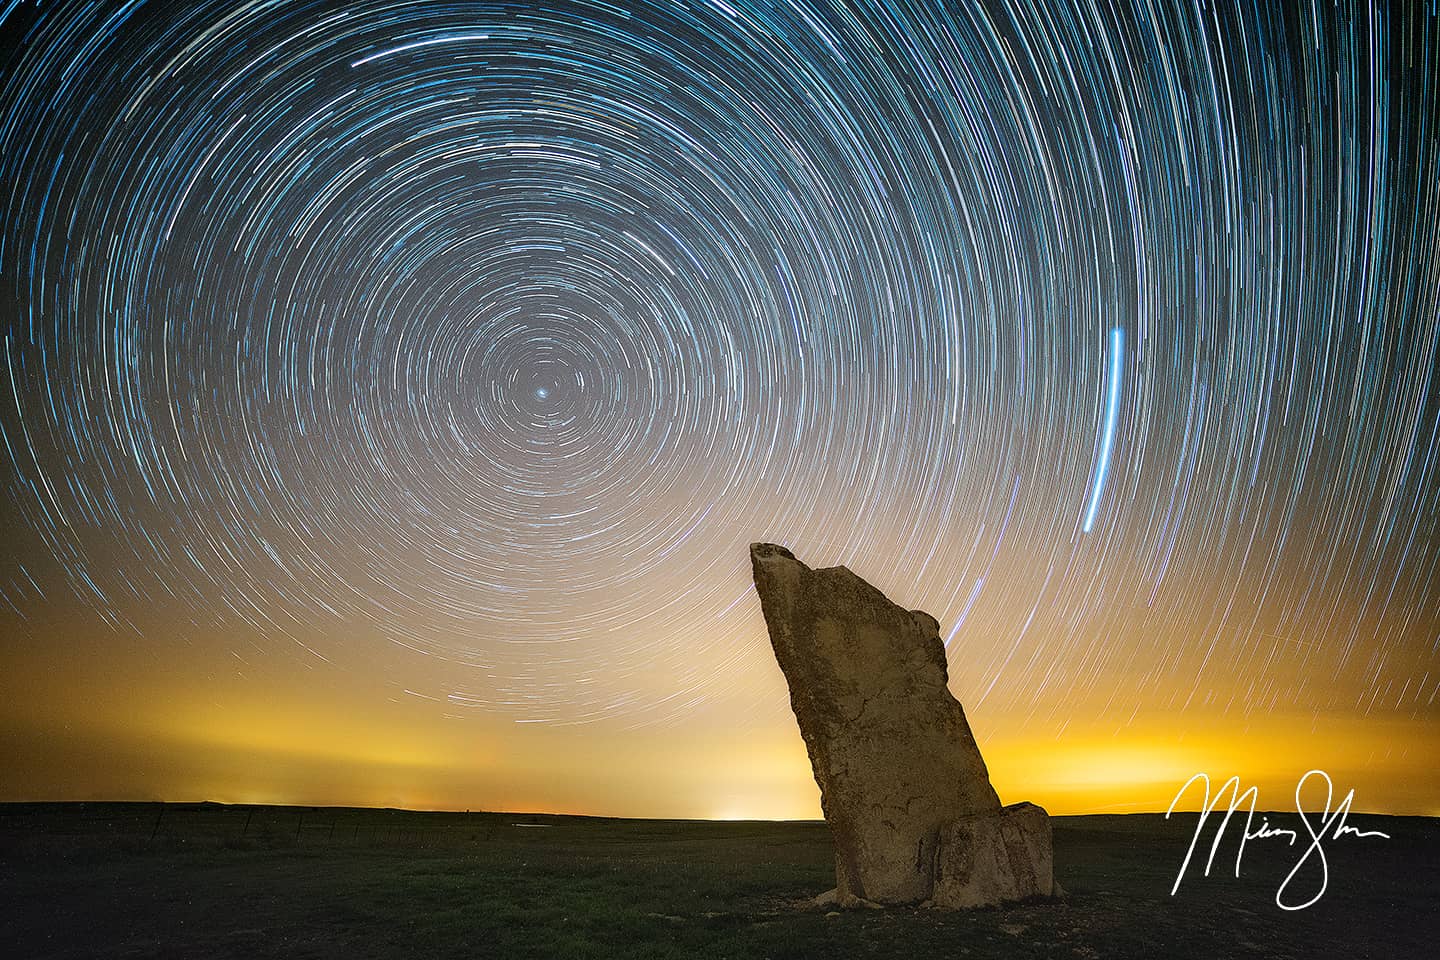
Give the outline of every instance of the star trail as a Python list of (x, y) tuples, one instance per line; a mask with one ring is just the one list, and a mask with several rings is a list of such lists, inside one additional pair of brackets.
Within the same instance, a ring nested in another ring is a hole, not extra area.
[[(749, 579), (748, 542), (779, 541), (813, 564), (842, 563), (943, 625), (953, 680), (1004, 786), (1006, 744), (1035, 771), (1047, 750), (1116, 761), (1115, 783), (1135, 782), (1137, 737), (1229, 736), (1235, 765), (1266, 763), (1250, 738), (1328, 746), (1396, 811), (1433, 812), (1440, 654), (1440, 11), (1432, 4), (779, 2), (9, 2), (0, 3), (0, 296), (2, 304), (0, 629), (14, 689), (0, 718), (32, 754), (33, 793), (53, 789), (53, 730), (135, 744), (183, 729), (185, 749), (270, 750), (246, 729), (311, 730), (310, 754), (379, 762), (335, 744), (365, 739), (398, 764), (443, 741), (438, 766), (469, 763), (484, 801), (612, 813), (725, 814), (709, 800), (752, 749), (782, 758), (736, 804), (755, 815), (810, 815), (816, 803)], [(687, 787), (665, 780), (652, 803), (600, 786), (607, 751), (642, 769), (688, 755)], [(255, 777), (254, 764), (225, 774), (161, 773), (114, 789), (195, 792)], [(437, 787), (414, 802), (467, 807), (471, 797)]]
[(1104, 488), (1121, 401), (1120, 393), (1123, 375), (1124, 349), (1123, 328), (1116, 328), (1111, 331), (1108, 341), (1108, 369), (1103, 433), (1083, 528), (1084, 533), (1091, 532)]

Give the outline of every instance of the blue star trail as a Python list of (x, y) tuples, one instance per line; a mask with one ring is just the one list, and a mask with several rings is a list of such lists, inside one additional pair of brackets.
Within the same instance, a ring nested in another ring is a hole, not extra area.
[(1058, 723), (1076, 711), (1200, 710), (1239, 718), (1275, 710), (1434, 717), (1440, 680), (1440, 120), (1440, 18), (1433, 4), (642, 2), (637, 3), (17, 2), (0, 5), (0, 295), (3, 299), (0, 609), (16, 632), (105, 662), (192, 663), (220, 676), (293, 661), (316, 686), (359, 675), (379, 697), (422, 697), (448, 716), (653, 727), (716, 710), (739, 726), (785, 719), (748, 575), (747, 543), (781, 541), (817, 563), (843, 563), (942, 622), (958, 693), (983, 694), (988, 728)]
[(1108, 367), (1103, 434), (1101, 439), (1091, 491), (1082, 530), (1086, 533), (1091, 532), (1099, 506), (1109, 466), (1121, 401), (1122, 369), (1124, 349), (1123, 328), (1114, 328), (1108, 339)]

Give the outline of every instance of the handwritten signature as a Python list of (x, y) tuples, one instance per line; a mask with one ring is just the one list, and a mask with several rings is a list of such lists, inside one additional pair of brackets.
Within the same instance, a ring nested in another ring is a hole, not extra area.
[[(1291, 911), (1305, 909), (1320, 899), (1328, 887), (1328, 865), (1322, 843), (1327, 839), (1340, 839), (1348, 834), (1358, 838), (1391, 838), (1381, 831), (1362, 831), (1347, 824), (1355, 790), (1349, 790), (1332, 813), (1331, 804), (1334, 794), (1333, 782), (1325, 771), (1312, 769), (1299, 779), (1295, 792), (1296, 809), (1309, 839), (1309, 845), (1282, 882), (1276, 894), (1275, 902), (1281, 909)], [(1170, 817), (1181, 798), (1198, 782), (1204, 785), (1204, 799), (1196, 829), (1171, 891), (1175, 895), (1189, 866), (1208, 817), (1218, 808), (1227, 790), (1232, 795), (1216, 833), (1205, 866), (1204, 875), (1208, 876), (1230, 818), (1249, 799), (1249, 808), (1236, 857), (1234, 874), (1238, 878), (1246, 842), (1253, 839), (1266, 839), (1284, 836), (1291, 847), (1300, 839), (1297, 831), (1270, 826), (1268, 818), (1263, 818), (1259, 828), (1252, 829), (1259, 789), (1253, 785), (1241, 793), (1239, 776), (1233, 776), (1225, 781), (1212, 800), (1208, 775), (1198, 772), (1182, 786), (1167, 809), (1166, 820)], [(1302, 903), (1290, 903), (1285, 895), (1299, 871), (1313, 857), (1318, 857), (1320, 880), (1319, 891)], [(1326, 791), (1325, 802), (1317, 825), (1306, 813), (1301, 803), (1303, 787), (1313, 777), (1323, 778)]]

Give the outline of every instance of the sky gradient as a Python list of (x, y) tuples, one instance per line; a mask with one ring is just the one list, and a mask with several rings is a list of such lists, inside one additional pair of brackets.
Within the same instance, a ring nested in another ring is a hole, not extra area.
[(1264, 806), (1287, 807), (1300, 774), (1325, 768), (1361, 810), (1440, 815), (1440, 107), (1440, 15), (1432, 5), (920, 3), (46, 3), (0, 0), (0, 301), (4, 331), (0, 400), (0, 745), (11, 759), (0, 799), (198, 799), (697, 817), (818, 817), (816, 792), (749, 578), (749, 542), (782, 542), (813, 567), (843, 562), (899, 602), (939, 619), (953, 679), (1002, 796), (1065, 813), (1162, 809), (1193, 772), (1260, 783)]

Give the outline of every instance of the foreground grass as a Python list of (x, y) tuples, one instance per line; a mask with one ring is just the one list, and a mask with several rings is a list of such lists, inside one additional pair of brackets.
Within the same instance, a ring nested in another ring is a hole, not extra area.
[(373, 958), (412, 957), (596, 958), (1009, 957), (1436, 957), (1440, 829), (1429, 819), (1356, 817), (1364, 829), (1386, 829), (1392, 841), (1346, 839), (1328, 844), (1329, 890), (1312, 909), (1284, 912), (1274, 906), (1275, 889), (1299, 854), (1279, 840), (1250, 841), (1239, 881), (1233, 877), (1234, 843), (1226, 844), (1209, 879), (1193, 871), (1175, 898), (1168, 895), (1194, 824), (1148, 816), (1056, 818), (1056, 874), (1070, 893), (1067, 899), (960, 913), (907, 909), (830, 914), (807, 907), (806, 898), (834, 884), (829, 838), (824, 823), (719, 823), (324, 809), (112, 804), (0, 806), (0, 955), (8, 957), (254, 957)]

